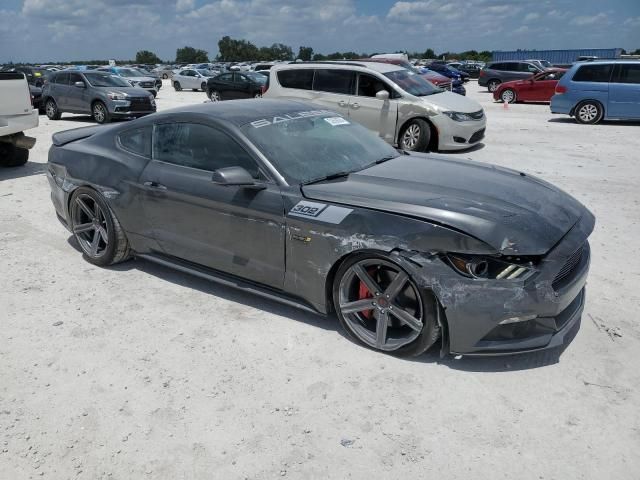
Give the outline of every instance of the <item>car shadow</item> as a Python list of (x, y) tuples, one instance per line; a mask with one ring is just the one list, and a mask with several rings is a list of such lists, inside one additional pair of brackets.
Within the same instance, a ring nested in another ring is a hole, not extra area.
[(436, 153), (441, 153), (447, 155), (454, 155), (465, 154), (477, 151), (482, 149), (485, 148), (485, 144), (481, 142), (469, 148), (462, 150), (447, 151), (439, 152), (433, 152)]
[[(369, 348), (354, 342), (343, 330), (334, 314), (326, 316), (306, 311), (255, 295), (245, 293), (239, 290), (204, 279), (143, 259), (136, 259), (105, 268), (116, 271), (127, 271), (135, 269), (182, 287), (191, 289), (229, 301), (328, 331), (333, 331), (352, 342), (351, 348)], [(442, 365), (455, 370), (478, 373), (494, 373), (525, 370), (544, 367), (558, 363), (562, 354), (578, 332), (580, 321), (567, 336), (563, 347), (515, 355), (501, 356), (455, 356), (451, 354), (440, 357), (441, 342), (439, 340), (427, 353), (414, 357), (389, 355), (404, 361), (411, 362)], [(74, 237), (70, 236), (67, 241), (77, 252), (82, 252)]]
[[(605, 120), (598, 123), (597, 126), (633, 126), (635, 127), (640, 126), (640, 121), (617, 121)], [(574, 124), (578, 125), (580, 124), (570, 117), (556, 117), (548, 119), (548, 123), (553, 123)], [(589, 126), (588, 124), (584, 126)]]
[(16, 167), (0, 167), (0, 181), (7, 180), (15, 179), (25, 177), (44, 174), (46, 171), (46, 164), (39, 163), (33, 162), (27, 162), (25, 165)]

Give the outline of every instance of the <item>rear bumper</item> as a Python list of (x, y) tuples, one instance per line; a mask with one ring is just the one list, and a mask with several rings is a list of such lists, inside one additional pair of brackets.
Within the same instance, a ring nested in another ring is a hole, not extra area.
[(555, 94), (550, 101), (550, 107), (551, 113), (558, 114), (564, 114), (571, 115), (574, 103), (566, 94)]
[(8, 116), (2, 116), (0, 119), (0, 137), (6, 136), (25, 131), (26, 130), (37, 127), (39, 123), (39, 111), (35, 109), (23, 114)]

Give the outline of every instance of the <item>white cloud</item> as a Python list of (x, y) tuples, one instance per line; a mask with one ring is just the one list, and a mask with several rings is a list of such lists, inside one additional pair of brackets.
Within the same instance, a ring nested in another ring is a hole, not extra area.
[(590, 16), (578, 16), (572, 19), (570, 23), (577, 26), (586, 26), (593, 25), (599, 23), (608, 23), (608, 15), (602, 12), (598, 14)]
[(176, 11), (181, 12), (192, 10), (195, 6), (195, 1), (193, 0), (177, 0), (175, 8), (176, 8)]
[(535, 12), (533, 12), (528, 14), (524, 17), (524, 21), (526, 22), (530, 22), (536, 20), (537, 20), (540, 18), (540, 14)]

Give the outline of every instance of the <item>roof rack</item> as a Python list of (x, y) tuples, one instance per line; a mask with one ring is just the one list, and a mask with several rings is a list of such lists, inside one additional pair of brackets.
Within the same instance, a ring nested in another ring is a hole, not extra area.
[[(334, 65), (338, 64), (339, 65), (352, 66), (367, 67), (361, 62), (341, 61), (337, 60), (335, 61), (312, 61), (294, 62), (291, 63), (295, 64), (327, 64)], [(372, 62), (375, 63), (382, 63), (380, 62)]]
[(633, 60), (640, 61), (640, 57), (634, 57), (636, 56), (628, 58), (620, 57), (604, 57), (590, 58), (582, 60), (577, 60), (575, 61), (586, 62), (591, 62), (604, 60), (605, 61), (614, 61), (612, 60), (621, 61), (626, 61)]

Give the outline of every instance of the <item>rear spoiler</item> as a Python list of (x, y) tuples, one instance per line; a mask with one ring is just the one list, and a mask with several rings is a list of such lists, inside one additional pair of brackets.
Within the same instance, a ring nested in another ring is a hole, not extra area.
[(91, 126), (89, 127), (83, 127), (64, 131), (56, 133), (52, 135), (52, 141), (55, 146), (62, 146), (72, 142), (84, 139), (90, 137), (95, 134), (102, 130), (105, 127), (99, 126)]

